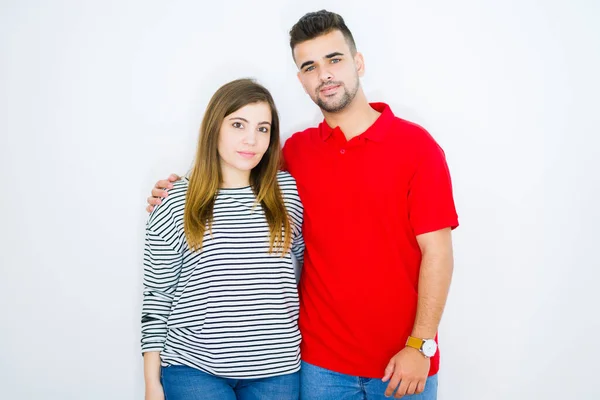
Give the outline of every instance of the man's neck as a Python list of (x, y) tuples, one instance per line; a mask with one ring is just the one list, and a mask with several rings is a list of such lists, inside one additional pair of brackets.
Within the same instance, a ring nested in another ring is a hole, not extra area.
[(376, 121), (380, 114), (370, 106), (361, 87), (352, 102), (345, 108), (341, 111), (336, 113), (322, 112), (328, 125), (333, 128), (339, 127), (348, 141), (364, 132)]

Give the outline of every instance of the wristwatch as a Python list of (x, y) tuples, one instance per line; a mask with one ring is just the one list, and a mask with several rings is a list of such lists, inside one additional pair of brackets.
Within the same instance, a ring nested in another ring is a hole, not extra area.
[(429, 358), (434, 356), (437, 350), (437, 344), (434, 339), (422, 339), (409, 336), (407, 340), (406, 345), (408, 347), (414, 348), (420, 351), (425, 357)]

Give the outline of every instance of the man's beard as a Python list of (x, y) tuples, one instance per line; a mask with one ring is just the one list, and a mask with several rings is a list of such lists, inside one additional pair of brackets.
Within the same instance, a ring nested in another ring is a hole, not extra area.
[[(342, 111), (345, 108), (352, 102), (357, 92), (359, 87), (359, 83), (358, 78), (354, 88), (353, 92), (348, 92), (344, 83), (340, 82), (329, 82), (325, 84), (320, 85), (317, 89), (317, 93), (315, 102), (322, 110), (330, 113), (334, 113)], [(334, 86), (336, 85), (340, 85), (339, 89), (343, 91), (341, 98), (335, 103), (329, 104), (322, 100), (319, 95), (321, 90), (322, 89), (327, 86)]]

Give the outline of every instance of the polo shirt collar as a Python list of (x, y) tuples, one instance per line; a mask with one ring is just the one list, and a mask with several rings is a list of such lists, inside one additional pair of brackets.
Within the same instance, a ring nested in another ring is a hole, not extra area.
[[(366, 131), (359, 135), (364, 138), (372, 141), (379, 142), (383, 140), (386, 134), (389, 129), (394, 118), (394, 115), (390, 108), (386, 103), (377, 102), (375, 103), (369, 103), (373, 109), (381, 113), (377, 119)], [(320, 136), (323, 141), (327, 140), (336, 130), (342, 133), (340, 127), (331, 128), (324, 119), (320, 126)]]

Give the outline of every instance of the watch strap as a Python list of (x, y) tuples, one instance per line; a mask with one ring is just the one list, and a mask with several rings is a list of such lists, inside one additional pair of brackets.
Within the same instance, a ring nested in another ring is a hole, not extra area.
[(417, 349), (417, 350), (421, 351), (424, 341), (425, 340), (417, 338), (410, 336), (409, 336), (406, 343), (406, 346)]

